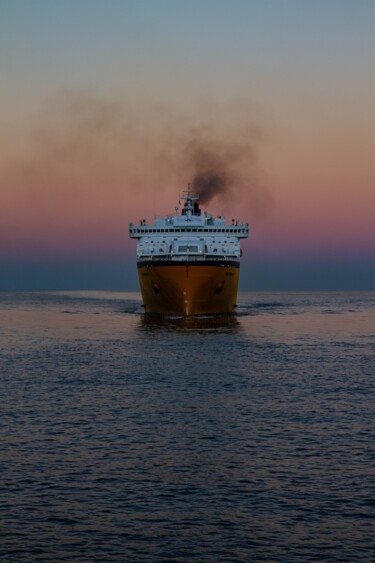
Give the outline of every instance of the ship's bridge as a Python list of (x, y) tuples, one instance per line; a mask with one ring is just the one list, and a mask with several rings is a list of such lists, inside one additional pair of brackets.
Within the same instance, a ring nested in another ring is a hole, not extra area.
[(130, 231), (130, 237), (138, 239), (137, 254), (139, 260), (155, 259), (160, 260), (180, 260), (231, 259), (239, 259), (241, 254), (240, 245), (240, 238), (248, 238), (249, 228), (247, 223), (241, 223), (233, 219), (228, 225), (224, 216), (214, 217), (206, 211), (202, 213), (197, 201), (198, 197), (188, 192), (182, 199), (186, 200), (179, 215), (177, 206), (175, 214), (162, 218), (155, 218), (153, 224), (148, 225), (143, 218), (138, 225), (131, 223), (129, 227)]

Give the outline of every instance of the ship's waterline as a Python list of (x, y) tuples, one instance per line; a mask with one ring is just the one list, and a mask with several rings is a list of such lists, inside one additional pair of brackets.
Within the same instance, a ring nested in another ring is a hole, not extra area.
[(236, 309), (241, 251), (239, 239), (248, 237), (248, 225), (232, 219), (228, 225), (224, 216), (214, 217), (206, 211), (202, 214), (197, 197), (189, 189), (182, 198), (184, 203), (180, 214), (175, 214), (161, 219), (155, 218), (153, 225), (148, 225), (145, 220), (141, 220), (139, 225), (130, 224), (130, 238), (138, 238), (137, 249), (139, 279), (145, 312), (149, 314), (194, 316), (201, 315), (232, 314)]

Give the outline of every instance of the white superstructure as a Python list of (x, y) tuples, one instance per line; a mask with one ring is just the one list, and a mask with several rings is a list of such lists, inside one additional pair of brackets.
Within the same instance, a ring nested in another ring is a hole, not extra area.
[(179, 215), (179, 207), (175, 208), (176, 214), (161, 218), (155, 218), (153, 225), (148, 225), (145, 220), (140, 221), (140, 225), (130, 224), (130, 237), (138, 239), (137, 246), (137, 255), (138, 261), (147, 260), (189, 261), (219, 260), (235, 260), (241, 257), (240, 239), (248, 237), (249, 228), (247, 223), (240, 223), (233, 219), (228, 225), (224, 216), (214, 217), (206, 211), (202, 214), (198, 201), (198, 196), (194, 195), (189, 190), (180, 198), (185, 202)]

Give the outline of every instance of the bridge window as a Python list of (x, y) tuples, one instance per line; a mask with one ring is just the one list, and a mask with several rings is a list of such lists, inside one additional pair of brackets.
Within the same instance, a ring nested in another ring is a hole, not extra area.
[(186, 246), (188, 245), (182, 245), (184, 246), (179, 246), (179, 252), (198, 252), (198, 246), (196, 245), (192, 245)]

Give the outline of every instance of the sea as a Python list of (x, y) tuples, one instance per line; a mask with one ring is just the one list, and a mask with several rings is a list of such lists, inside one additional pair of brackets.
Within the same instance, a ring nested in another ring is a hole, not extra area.
[(2, 292), (0, 298), (0, 562), (219, 562), (375, 561), (375, 292), (347, 293), (258, 292), (240, 293), (236, 316), (192, 319), (145, 317), (139, 293), (46, 291)]

